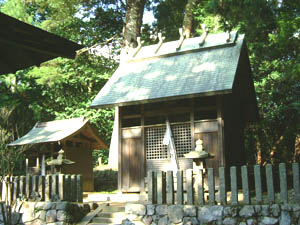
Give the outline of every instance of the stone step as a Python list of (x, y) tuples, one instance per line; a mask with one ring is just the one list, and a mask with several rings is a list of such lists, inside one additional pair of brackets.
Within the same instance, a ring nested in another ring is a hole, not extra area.
[(121, 224), (123, 219), (124, 218), (111, 218), (99, 217), (95, 217), (94, 219), (93, 217), (92, 223), (96, 223), (111, 224)]
[(97, 215), (97, 217), (112, 218), (123, 218), (127, 215), (126, 214), (125, 212), (99, 212)]
[(117, 212), (125, 212), (125, 207), (123, 206), (108, 206), (104, 208), (102, 212), (112, 212), (110, 213)]

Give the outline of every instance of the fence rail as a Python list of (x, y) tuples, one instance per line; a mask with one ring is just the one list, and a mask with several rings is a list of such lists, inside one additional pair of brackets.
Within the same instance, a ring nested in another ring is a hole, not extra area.
[(18, 198), (36, 201), (51, 201), (62, 200), (74, 202), (82, 202), (83, 195), (82, 188), (82, 175), (56, 174), (55, 175), (37, 176), (39, 175), (15, 176), (9, 176), (1, 178), (2, 184), (1, 182), (0, 194), (1, 200), (4, 201), (7, 199), (10, 201), (14, 201)]
[[(191, 204), (203, 205), (207, 204), (211, 205), (218, 204), (227, 205), (250, 204), (271, 204), (278, 201), (281, 203), (288, 203), (288, 187), (293, 188), (292, 197), (295, 202), (300, 202), (300, 194), (299, 167), (298, 163), (293, 163), (288, 171), (285, 163), (280, 163), (278, 167), (268, 164), (263, 168), (257, 164), (252, 167), (244, 166), (238, 168), (234, 166), (229, 168), (220, 167), (218, 171), (218, 178), (214, 174), (216, 171), (212, 168), (208, 168), (205, 174), (203, 170), (196, 171), (191, 169), (185, 171), (185, 186), (183, 181), (184, 177), (183, 171), (178, 171), (177, 174), (173, 174), (173, 171), (149, 171), (147, 175), (148, 202), (152, 204)], [(216, 180), (218, 181), (218, 186), (214, 185)], [(292, 181), (288, 182), (289, 178)]]

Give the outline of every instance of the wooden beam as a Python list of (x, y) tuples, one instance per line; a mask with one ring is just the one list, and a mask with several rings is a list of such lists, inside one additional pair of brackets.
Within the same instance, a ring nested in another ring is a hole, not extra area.
[(121, 119), (122, 115), (121, 108), (117, 106), (116, 108), (115, 106), (116, 114), (114, 115), (118, 115), (117, 122), (118, 120), (118, 133), (117, 137), (118, 143), (118, 190), (121, 191), (122, 187), (122, 145), (121, 141), (122, 141), (121, 137), (122, 133), (122, 121)]

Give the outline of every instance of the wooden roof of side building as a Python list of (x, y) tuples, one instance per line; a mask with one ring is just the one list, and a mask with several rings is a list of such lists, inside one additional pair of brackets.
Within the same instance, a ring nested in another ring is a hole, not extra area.
[(50, 143), (67, 140), (84, 131), (87, 133), (88, 131), (89, 140), (92, 140), (92, 144), (94, 149), (108, 149), (107, 145), (98, 135), (94, 129), (91, 125), (88, 120), (87, 120), (82, 117), (78, 118), (74, 118), (70, 119), (60, 120), (45, 122), (40, 122), (35, 125), (27, 134), (13, 142), (7, 145), (9, 146), (26, 145), (33, 144)]
[(147, 103), (150, 102), (157, 102), (167, 100), (189, 98), (201, 96), (222, 95), (238, 92), (244, 105), (245, 121), (254, 121), (258, 119), (258, 114), (256, 98), (253, 83), (247, 49), (244, 39), (244, 35), (240, 35), (236, 32), (232, 32), (230, 40), (228, 42), (228, 33), (223, 33), (208, 35), (202, 45), (203, 37), (198, 37), (185, 39), (179, 49), (178, 46), (180, 41), (165, 42), (158, 50), (158, 44), (149, 46), (142, 47), (138, 52), (133, 51), (129, 53), (126, 60), (122, 61), (120, 65), (111, 78), (101, 90), (93, 101), (90, 107), (99, 108)]

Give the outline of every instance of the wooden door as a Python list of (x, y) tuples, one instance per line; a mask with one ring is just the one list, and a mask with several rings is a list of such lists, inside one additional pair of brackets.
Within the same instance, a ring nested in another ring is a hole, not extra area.
[(140, 128), (127, 128), (122, 130), (121, 159), (121, 188), (122, 192), (139, 192), (143, 188), (144, 174), (144, 153), (142, 141), (141, 130)]

